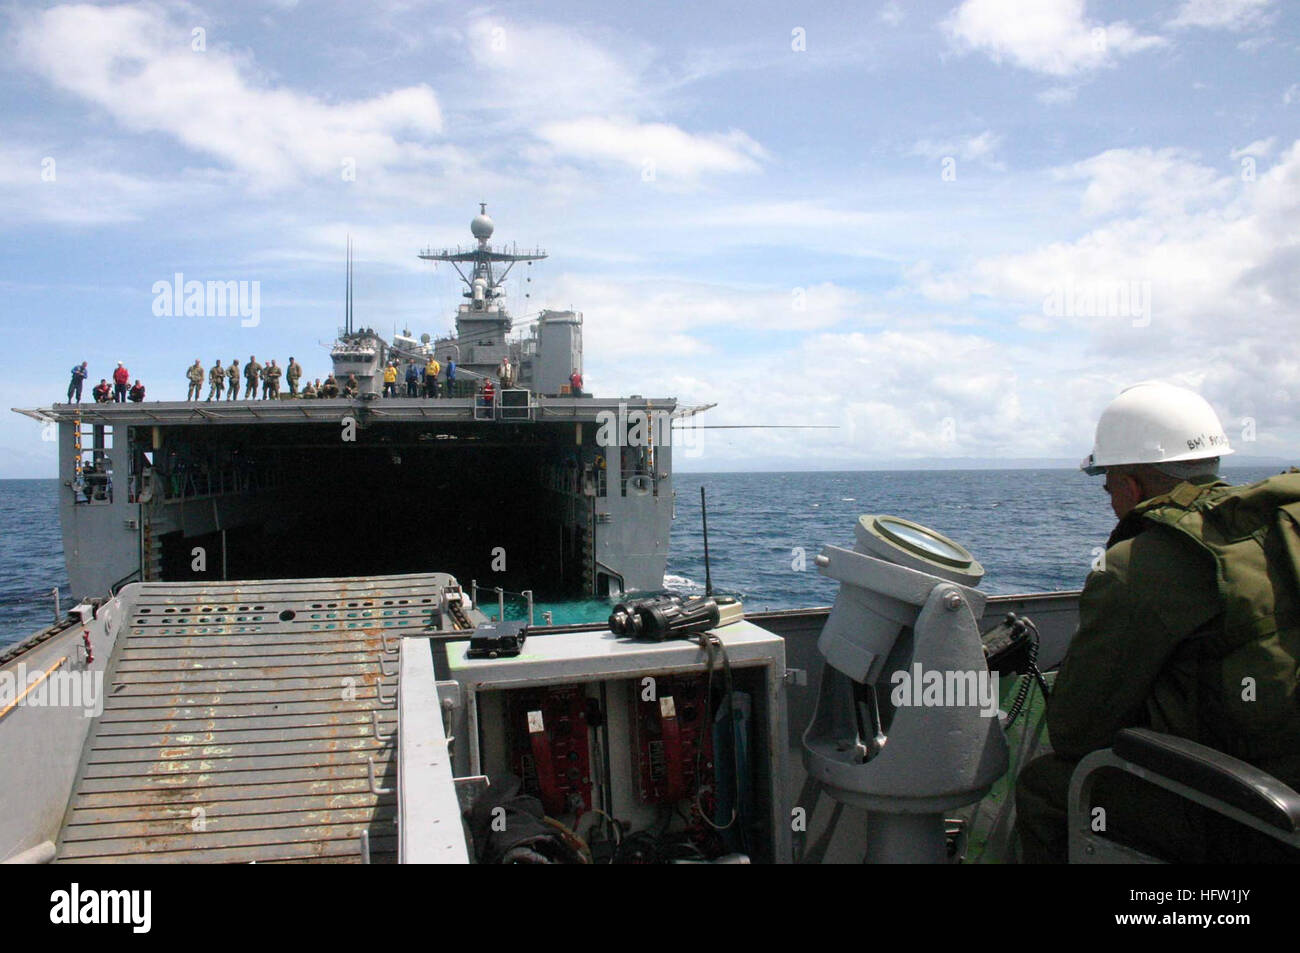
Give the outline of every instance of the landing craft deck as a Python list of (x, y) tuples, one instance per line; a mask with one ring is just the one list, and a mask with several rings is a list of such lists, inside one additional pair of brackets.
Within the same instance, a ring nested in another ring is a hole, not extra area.
[(362, 859), (362, 833), (376, 862), (396, 859), (396, 758), (392, 735), (396, 720), (397, 647), (402, 636), (451, 629), (455, 624), (441, 613), (441, 591), (452, 581), (442, 573), (409, 576), (210, 584), (144, 584), (130, 606), (107, 675), (107, 701), (89, 739), (57, 846), (57, 860), (77, 862), (169, 861), (248, 862)]

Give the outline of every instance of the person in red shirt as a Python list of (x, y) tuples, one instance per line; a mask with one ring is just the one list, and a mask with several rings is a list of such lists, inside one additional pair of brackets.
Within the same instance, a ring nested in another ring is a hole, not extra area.
[(581, 374), (575, 368), (572, 373), (569, 380), (571, 385), (571, 396), (578, 397), (582, 396), (583, 379)]
[(114, 386), (114, 402), (126, 402), (128, 386), (130, 380), (130, 376), (128, 370), (124, 367), (123, 363), (119, 361), (113, 374)]

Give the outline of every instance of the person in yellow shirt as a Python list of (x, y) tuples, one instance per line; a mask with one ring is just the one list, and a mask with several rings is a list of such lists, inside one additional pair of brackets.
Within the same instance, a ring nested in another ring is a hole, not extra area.
[(424, 397), (438, 397), (438, 375), (441, 369), (441, 364), (433, 357), (430, 358), (425, 368), (424, 387)]
[(383, 377), (383, 395), (385, 398), (397, 396), (397, 369), (394, 362), (391, 362), (385, 367)]

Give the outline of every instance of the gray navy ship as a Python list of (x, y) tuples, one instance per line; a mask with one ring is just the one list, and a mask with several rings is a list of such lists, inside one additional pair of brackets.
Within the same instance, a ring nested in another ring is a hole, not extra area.
[[(494, 248), (485, 209), (472, 223), (475, 246), (421, 254), (456, 267), (467, 288), (451, 338), (387, 340), (347, 318), (332, 352), (336, 372), (357, 376), (355, 398), (258, 402), (61, 405), (20, 411), (58, 430), (62, 529), (75, 606), (0, 657), (0, 858), (8, 862), (404, 862), (642, 863), (999, 862), (1014, 859), (1014, 783), (1021, 766), (1048, 747), (1043, 699), (1078, 622), (1078, 592), (986, 596), (978, 559), (960, 543), (898, 516), (862, 515), (850, 546), (824, 545), (814, 565), (840, 586), (834, 605), (754, 614), (728, 597), (633, 596), (661, 589), (672, 517), (671, 399), (605, 399), (565, 392), (570, 373), (582, 370), (581, 314), (543, 311), (528, 336), (513, 336), (502, 285), (511, 268), (546, 256)], [(1300, 800), (1262, 781), (1251, 767), (1189, 742), (1129, 730), (1077, 769), (1069, 817), (1071, 861), (1152, 861), (1094, 829), (1088, 793), (1099, 771), (1122, 771), (1172, 790), (1230, 819), (1300, 849)], [(607, 623), (555, 626), (508, 620), (486, 594), (500, 587), (617, 599)], [(379, 397), (386, 363), (423, 363), (431, 356), (464, 368), (463, 390), (439, 399)], [(518, 369), (514, 385), (483, 399), (474, 386), (507, 360)], [(966, 694), (932, 704), (920, 685), (937, 672), (970, 676), (946, 687)], [(399, 512), (407, 546), (380, 531)], [(916, 678), (900, 693), (898, 673)]]
[[(472, 220), (473, 247), (422, 251), (421, 258), (455, 266), (467, 287), (451, 337), (422, 342), (403, 334), (387, 342), (371, 328), (354, 328), (349, 284), (345, 323), (330, 353), (338, 383), (356, 377), (357, 397), (311, 400), (63, 404), (22, 412), (58, 429), (61, 526), (72, 593), (103, 593), (131, 582), (255, 579), (443, 570), (558, 599), (662, 588), (673, 509), (671, 426), (675, 400), (573, 395), (569, 378), (582, 367), (582, 313), (544, 310), (514, 339), (503, 283), (513, 266), (546, 258), (540, 250), (525, 254), (492, 247), (493, 224), (485, 210)], [(433, 358), (459, 366), (454, 392), (437, 398), (380, 398), (383, 370), (391, 362), (399, 364), (399, 393), (405, 395), (405, 369)], [(508, 359), (514, 386), (502, 388), (496, 373)], [(402, 513), (402, 544), (384, 531)], [(477, 385), (491, 380), (494, 393), (482, 397)]]

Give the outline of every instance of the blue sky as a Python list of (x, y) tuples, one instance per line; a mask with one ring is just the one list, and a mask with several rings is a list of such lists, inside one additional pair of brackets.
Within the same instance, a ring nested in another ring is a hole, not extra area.
[[(638, 393), (718, 405), (702, 423), (823, 424), (834, 431), (703, 431), (678, 465), (698, 469), (870, 466), (925, 458), (1082, 458), (1099, 411), (1125, 384), (1156, 377), (1195, 386), (1217, 407), (1241, 453), (1295, 458), (1300, 388), (1300, 34), (1295, 6), (1264, 0), (1132, 2), (970, 0), (936, 3), (462, 4), (409, 1), (389, 4), (188, 3), (10, 6), (3, 10), (0, 147), (0, 389), (6, 409), (61, 400), (71, 364), (88, 359), (96, 381), (122, 359), (155, 399), (182, 399), (190, 362), (296, 356), (313, 378), (327, 371), (327, 346), (341, 318), (345, 235), (355, 238), (357, 320), (385, 331), (447, 332), (459, 289), (453, 274), (415, 258), (420, 247), (469, 241), (468, 221), (485, 200), (502, 241), (544, 246), (553, 257), (508, 284), (515, 314), (572, 306), (586, 314), (586, 382), (599, 395)], [(255, 328), (227, 316), (155, 316), (153, 286), (179, 272), (192, 281), (258, 281), (262, 298)], [(33, 422), (8, 412), (0, 419), (1, 477), (54, 475), (55, 448)], [(1065, 293), (1080, 307), (1051, 308)]]

